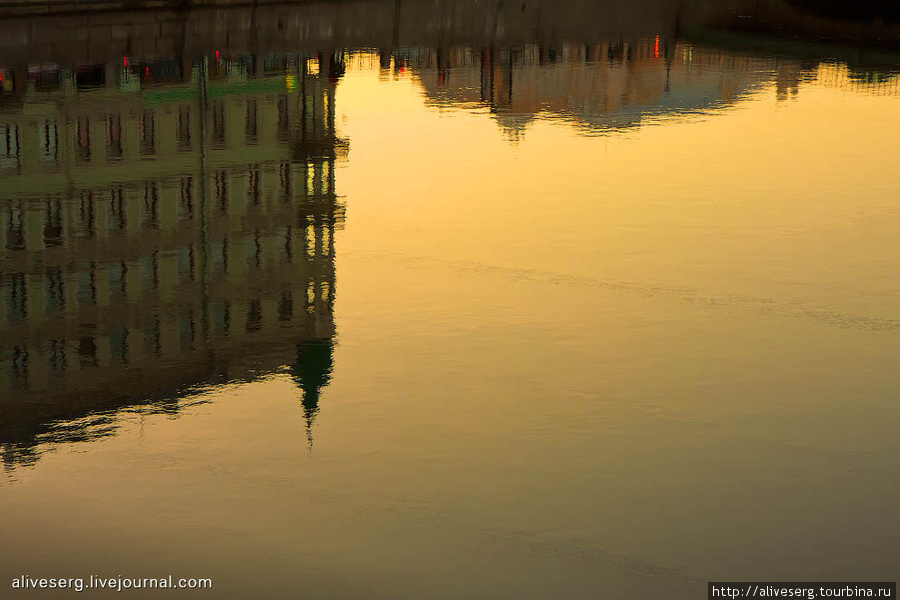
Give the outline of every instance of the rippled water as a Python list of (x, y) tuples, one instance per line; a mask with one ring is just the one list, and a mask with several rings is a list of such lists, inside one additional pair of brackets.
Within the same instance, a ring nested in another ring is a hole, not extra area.
[[(754, 48), (752, 37), (714, 43), (661, 35), (486, 47), (467, 45), (248, 54), (226, 49), (185, 59), (126, 57), (101, 64), (36, 63), (0, 71), (0, 441), (1, 586), (18, 576), (211, 577), (214, 591), (170, 592), (172, 598), (697, 598), (710, 580), (895, 580), (898, 555), (898, 333), (900, 79), (889, 55), (872, 68), (823, 54)], [(15, 594), (62, 598), (63, 591), (31, 591)]]

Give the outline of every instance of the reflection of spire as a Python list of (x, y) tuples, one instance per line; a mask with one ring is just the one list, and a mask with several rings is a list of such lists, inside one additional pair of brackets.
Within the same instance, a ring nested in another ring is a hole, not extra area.
[(295, 364), (291, 367), (291, 375), (297, 385), (302, 391), (302, 404), (309, 448), (312, 449), (312, 426), (319, 409), (318, 404), (322, 388), (330, 382), (333, 365), (333, 340), (329, 338), (321, 338), (300, 342), (297, 347), (297, 356)]

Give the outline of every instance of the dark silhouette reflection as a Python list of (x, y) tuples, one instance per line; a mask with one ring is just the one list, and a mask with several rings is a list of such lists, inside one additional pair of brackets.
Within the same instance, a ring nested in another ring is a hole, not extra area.
[[(21, 147), (11, 146), (17, 164), (0, 192), (0, 454), (7, 469), (36, 461), (48, 443), (91, 440), (114, 434), (124, 412), (179, 414), (195, 390), (227, 382), (244, 382), (283, 372), (297, 383), (309, 445), (315, 416), (332, 368), (335, 281), (334, 232), (343, 226), (344, 209), (336, 193), (335, 172), (349, 145), (336, 134), (334, 92), (345, 67), (341, 52), (315, 52), (310, 54), (202, 57), (192, 62), (192, 74), (175, 82), (159, 82), (166, 70), (146, 61), (73, 71), (86, 81), (68, 101), (58, 101), (58, 88), (48, 84), (21, 106), (0, 107), (0, 121), (16, 122), (6, 128), (25, 139)], [(47, 157), (47, 115), (58, 110), (55, 122), (66, 122), (72, 143), (48, 146), (57, 156), (57, 180), (35, 166)], [(102, 103), (91, 102), (98, 80), (105, 95)], [(42, 115), (39, 123), (28, 119), (29, 110)], [(253, 64), (262, 66), (260, 76), (253, 75)], [(75, 188), (71, 181), (92, 182)], [(139, 78), (140, 94), (132, 92)]]
[(330, 382), (333, 365), (333, 341), (330, 337), (305, 341), (298, 344), (296, 361), (291, 368), (291, 374), (298, 387), (302, 390), (302, 404), (304, 418), (306, 425), (308, 444), (311, 449), (313, 443), (312, 432), (313, 424), (319, 409), (319, 400), (322, 388)]

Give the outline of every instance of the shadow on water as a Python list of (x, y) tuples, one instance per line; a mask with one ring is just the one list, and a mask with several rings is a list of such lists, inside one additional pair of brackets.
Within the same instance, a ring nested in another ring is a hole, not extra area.
[[(0, 447), (6, 468), (32, 463), (53, 443), (92, 440), (115, 434), (120, 418), (150, 412), (176, 416), (216, 386), (285, 374), (295, 382), (310, 445), (324, 387), (331, 381), (335, 340), (335, 232), (342, 228), (346, 211), (338, 193), (336, 168), (347, 159), (349, 144), (335, 129), (335, 92), (351, 59), (390, 78), (403, 72), (413, 76), (430, 106), (487, 112), (513, 141), (536, 119), (559, 119), (590, 135), (616, 133), (659, 120), (710, 114), (732, 106), (768, 85), (785, 101), (810, 82), (868, 93), (897, 95), (899, 59), (889, 53), (698, 28), (703, 12), (681, 13), (670, 3), (651, 3), (609, 13), (606, 3), (568, 10), (530, 1), (490, 7), (462, 2), (431, 5), (399, 1), (326, 4), (132, 13), (126, 16), (29, 18), (9, 21), (0, 76)], [(156, 25), (148, 38), (141, 23)]]

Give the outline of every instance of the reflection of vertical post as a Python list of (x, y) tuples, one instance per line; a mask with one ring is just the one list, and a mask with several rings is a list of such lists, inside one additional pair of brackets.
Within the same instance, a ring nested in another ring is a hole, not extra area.
[(445, 49), (439, 46), (436, 51), (436, 56), (438, 80), (439, 85), (444, 85), (446, 82), (446, 78), (449, 60)]
[(115, 88), (117, 81), (117, 70), (118, 66), (117, 62), (110, 61), (104, 64), (104, 83), (106, 88)]
[(201, 325), (204, 346), (208, 343), (209, 335), (209, 323), (208, 238), (208, 213), (209, 209), (207, 175), (207, 130), (208, 108), (208, 58), (205, 54), (200, 62), (199, 86), (200, 166), (199, 180), (200, 190), (200, 213), (201, 219), (200, 238), (200, 261), (202, 296), (201, 303)]
[(389, 69), (390, 67), (392, 53), (391, 49), (381, 49), (379, 52), (379, 65), (381, 69)]
[(28, 85), (27, 76), (27, 65), (20, 65), (12, 70), (13, 87), (15, 95), (21, 98), (26, 94)]
[(512, 50), (509, 50), (509, 56), (507, 70), (508, 68), (507, 79), (507, 86), (508, 88), (507, 105), (512, 108), (513, 96), (513, 63), (514, 59)]
[(484, 48), (481, 53), (481, 100), (492, 108), (494, 107), (494, 48)]
[[(188, 51), (189, 43), (188, 37), (189, 33), (189, 12), (186, 11), (181, 13), (181, 34), (178, 46), (178, 54), (180, 59), (181, 77), (182, 81), (186, 83), (191, 81), (193, 63), (190, 51)], [(181, 0), (185, 5), (189, 3), (189, 0)]]
[(332, 139), (335, 135), (335, 117), (336, 113), (335, 108), (335, 86), (330, 84), (326, 87), (325, 96), (327, 104), (325, 117), (326, 121), (325, 126), (325, 131), (327, 138)]
[(399, 47), (400, 24), (401, 12), (401, 0), (395, 0), (394, 5), (392, 29), (391, 50)]

